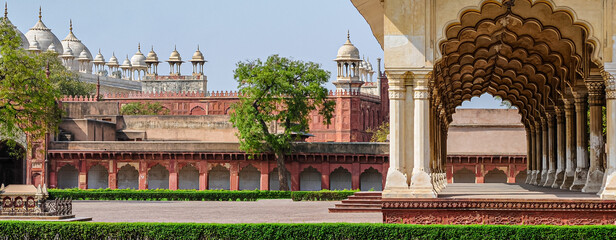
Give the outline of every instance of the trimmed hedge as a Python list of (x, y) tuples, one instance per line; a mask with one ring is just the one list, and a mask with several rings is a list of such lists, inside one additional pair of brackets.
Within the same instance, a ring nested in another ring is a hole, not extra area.
[(106, 239), (147, 239), (151, 240), (160, 239), (612, 239), (616, 238), (616, 226), (507, 226), (473, 225), (469, 226), (433, 225), (424, 226), (418, 225), (386, 224), (352, 224), (330, 223), (308, 224), (207, 224), (185, 223), (85, 223), (0, 221), (0, 239)]
[(71, 198), (74, 200), (129, 200), (152, 201), (255, 201), (259, 199), (292, 199), (295, 201), (329, 201), (346, 199), (348, 196), (353, 195), (356, 191), (351, 190), (337, 191), (330, 191), (326, 190), (320, 191), (271, 191), (249, 190), (234, 191), (226, 190), (145, 190), (119, 189), (114, 190), (108, 189), (94, 189), (90, 190), (72, 189), (50, 189), (49, 194), (51, 199), (60, 198)]

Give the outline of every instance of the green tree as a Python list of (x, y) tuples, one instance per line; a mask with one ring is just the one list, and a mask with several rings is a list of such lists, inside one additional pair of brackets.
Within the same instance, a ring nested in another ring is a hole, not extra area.
[(120, 110), (122, 115), (167, 115), (169, 112), (169, 110), (165, 108), (158, 102), (152, 102), (154, 103), (147, 102), (143, 103), (139, 102), (133, 102), (126, 104), (122, 105), (121, 110)]
[(366, 131), (370, 134), (372, 134), (371, 138), (371, 142), (387, 142), (390, 130), (389, 132), (389, 122), (385, 122), (379, 126), (376, 130), (372, 129), (369, 129)]
[[(325, 124), (330, 124), (335, 103), (328, 100), (328, 90), (322, 86), (329, 80), (330, 73), (321, 69), (319, 64), (308, 62), (296, 61), (276, 55), (271, 55), (264, 63), (259, 59), (251, 61), (239, 62), (233, 76), (238, 83), (238, 88), (240, 92), (239, 102), (232, 106), (231, 121), (238, 130), (238, 136), (241, 150), (250, 153), (274, 152), (277, 162), (280, 190), (289, 190), (284, 159), (292, 150), (292, 142), (298, 139), (300, 133), (309, 132), (309, 113), (316, 111), (323, 116)], [(279, 131), (275, 130), (276, 126), (280, 126), (283, 130)]]
[(55, 100), (60, 97), (60, 93), (50, 80), (46, 78), (45, 66), (38, 57), (31, 54), (20, 48), (21, 39), (12, 26), (3, 20), (0, 25), (0, 133), (8, 138), (15, 138), (21, 132), (25, 132), (34, 138), (42, 137), (44, 133), (54, 131), (60, 119), (60, 111)]
[(48, 64), (50, 73), (49, 77), (51, 82), (57, 90), (58, 89), (61, 95), (80, 96), (92, 95), (97, 87), (93, 84), (82, 82), (78, 80), (78, 74), (72, 71), (66, 69), (58, 57), (58, 54), (54, 52), (44, 52), (37, 55), (37, 59), (43, 64)]

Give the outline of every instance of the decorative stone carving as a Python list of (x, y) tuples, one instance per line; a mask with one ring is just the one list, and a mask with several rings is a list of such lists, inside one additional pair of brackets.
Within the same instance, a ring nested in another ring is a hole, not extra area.
[(430, 94), (428, 93), (430, 92), (426, 91), (415, 90), (414, 93), (414, 99), (427, 99), (425, 100), (429, 99)]

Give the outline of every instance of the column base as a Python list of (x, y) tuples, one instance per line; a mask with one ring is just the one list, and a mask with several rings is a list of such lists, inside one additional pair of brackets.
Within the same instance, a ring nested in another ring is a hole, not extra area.
[(562, 185), (561, 184), (560, 189), (566, 190), (570, 190), (571, 187), (573, 183), (575, 174), (574, 172), (565, 172), (564, 177), (564, 179)]
[(602, 190), (599, 195), (600, 195), (601, 199), (616, 200), (616, 172), (612, 172), (606, 176), (606, 180), (604, 185), (604, 189), (602, 189)]
[(582, 169), (578, 168), (577, 170), (576, 168), (575, 177), (572, 185), (570, 188), (571, 191), (581, 191), (584, 187), (585, 186), (587, 181), (588, 169)]
[(437, 194), (431, 182), (431, 178), (429, 174), (423, 171), (413, 171), (413, 175), (411, 179), (410, 191), (414, 198), (437, 198)]
[(557, 171), (555, 175), (555, 179), (553, 184), (552, 184), (551, 188), (556, 188), (554, 189), (560, 188), (560, 187), (563, 183), (565, 173), (563, 172), (565, 171)]
[(406, 188), (407, 189), (395, 189), (383, 190), (382, 193), (382, 198), (417, 198), (411, 193), (410, 189)]
[(530, 183), (533, 185), (539, 185), (541, 180), (541, 172), (539, 170), (535, 170), (534, 172), (533, 181)]
[(555, 171), (551, 170), (547, 172), (546, 176), (546, 180), (542, 186), (545, 187), (550, 187), (554, 184), (555, 178)]
[(403, 189), (408, 189), (408, 186), (407, 179), (406, 175), (399, 171), (395, 169), (389, 169), (387, 174), (386, 183), (384, 190)]
[(545, 169), (540, 172), (541, 179), (539, 180), (541, 181), (538, 181), (539, 186), (544, 186), (546, 181), (548, 178), (548, 171), (549, 170)]
[(530, 184), (532, 179), (532, 172), (531, 170), (527, 170), (527, 177), (525, 181), (525, 184)]
[(600, 170), (589, 171), (587, 178), (587, 181), (584, 187), (581, 191), (587, 193), (597, 193), (602, 190), (601, 189), (603, 181), (604, 172)]

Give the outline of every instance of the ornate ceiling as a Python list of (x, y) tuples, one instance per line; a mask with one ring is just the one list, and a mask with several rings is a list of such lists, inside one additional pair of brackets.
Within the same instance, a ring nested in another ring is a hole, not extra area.
[(508, 1), (504, 3), (497, 1), (486, 1), (479, 10), (466, 11), (460, 16), (460, 21), (447, 27), (445, 40), (438, 44), (443, 57), (435, 65), (433, 88), (433, 96), (437, 96), (436, 103), (448, 114), (447, 118), (451, 119), (454, 109), (464, 101), (487, 92), (510, 102), (519, 109), (524, 123), (528, 126), (540, 121), (547, 111), (562, 103), (562, 98), (575, 88), (584, 85), (583, 80), (595, 66), (590, 59), (595, 42), (588, 40), (588, 30), (584, 25), (576, 23), (573, 15), (565, 11), (556, 11), (548, 3), (540, 2), (533, 4), (528, 0)]

